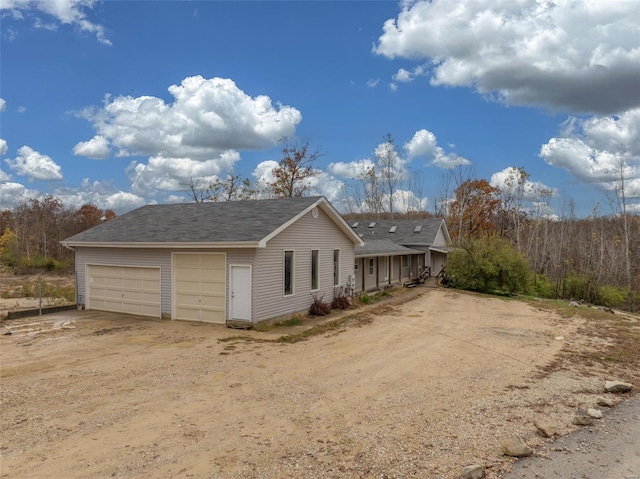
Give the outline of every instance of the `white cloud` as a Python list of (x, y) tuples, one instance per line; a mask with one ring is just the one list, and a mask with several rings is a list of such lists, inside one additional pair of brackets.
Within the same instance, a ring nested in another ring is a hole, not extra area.
[(0, 98), (0, 112), (4, 112), (6, 109), (6, 101), (2, 98)]
[(192, 179), (197, 180), (206, 184), (211, 183), (222, 174), (233, 170), (235, 162), (241, 158), (236, 151), (230, 150), (223, 153), (219, 158), (202, 161), (184, 158), (150, 157), (147, 163), (132, 162), (127, 169), (132, 185), (132, 192), (145, 196), (153, 195), (157, 190), (176, 191), (184, 191)]
[[(490, 184), (504, 192), (511, 195), (518, 195), (518, 179), (521, 172), (515, 167), (507, 167), (500, 171), (493, 174), (490, 179)], [(521, 186), (522, 199), (528, 201), (535, 201), (539, 200), (543, 197), (558, 196), (558, 192), (557, 188), (550, 187), (541, 182), (533, 181), (525, 179)]]
[(570, 118), (565, 124), (562, 136), (553, 138), (541, 147), (539, 155), (550, 165), (563, 168), (581, 181), (590, 183), (599, 182), (605, 189), (615, 189), (620, 178), (621, 167), (624, 163), (624, 176), (628, 181), (629, 195), (635, 195), (639, 188), (634, 184), (637, 180), (640, 184), (640, 107), (618, 116), (593, 117), (585, 120)]
[(179, 85), (172, 85), (168, 89), (175, 101), (168, 104), (159, 98), (150, 96), (133, 97), (129, 96), (106, 97), (103, 108), (86, 110), (80, 114), (92, 122), (99, 136), (107, 140), (113, 148), (117, 150), (116, 156), (140, 155), (173, 158), (188, 158), (205, 161), (218, 157), (228, 150), (257, 149), (271, 147), (283, 137), (292, 135), (302, 118), (301, 113), (293, 107), (281, 105), (274, 107), (269, 97), (263, 95), (251, 97), (237, 87), (233, 80), (220, 78), (205, 79), (200, 76), (186, 77)]
[(394, 81), (401, 82), (410, 82), (414, 80), (412, 73), (405, 69), (404, 68), (400, 68), (392, 77)]
[(11, 178), (11, 176), (7, 173), (2, 170), (0, 170), (0, 183), (9, 182)]
[(88, 157), (94, 159), (107, 159), (110, 153), (109, 144), (107, 139), (100, 135), (95, 135), (91, 140), (84, 142), (80, 142), (74, 147), (73, 152), (75, 155)]
[(495, 94), (506, 103), (516, 105), (543, 105), (580, 112), (615, 113), (640, 105), (640, 9), (635, 1), (596, 2), (583, 0), (576, 1), (506, 0), (419, 0), (404, 2), (398, 18), (386, 20), (374, 52), (390, 58), (399, 57), (430, 61), (431, 85), (475, 87), (481, 94)]
[(388, 84), (391, 91), (397, 91), (398, 87), (396, 83), (392, 82)]
[[(3, 0), (0, 4), (0, 11), (9, 11), (15, 19), (24, 19), (26, 14), (34, 17), (34, 27), (50, 30), (57, 29), (57, 22), (75, 27), (82, 31), (96, 35), (99, 42), (111, 46), (111, 41), (107, 38), (104, 26), (90, 21), (87, 17), (87, 12), (92, 9), (97, 2), (96, 0)], [(45, 20), (38, 15), (46, 14)], [(53, 16), (53, 22), (49, 18)]]
[(380, 80), (380, 78), (375, 78), (377, 79), (369, 79), (366, 84), (367, 84), (367, 86), (371, 88), (375, 88), (378, 84)]
[(364, 159), (351, 162), (332, 162), (327, 167), (327, 172), (334, 176), (346, 179), (356, 179), (360, 178), (369, 170), (374, 166), (374, 162), (369, 159)]
[(24, 113), (27, 109), (26, 107), (22, 106), (18, 106), (17, 108), (17, 112), (20, 113)]
[(85, 177), (78, 188), (60, 188), (55, 190), (53, 194), (61, 200), (65, 206), (78, 208), (85, 204), (93, 204), (102, 209), (113, 209), (117, 214), (121, 214), (146, 204), (155, 203), (155, 201), (147, 199), (133, 193), (122, 191), (109, 181), (93, 181)]
[(53, 161), (49, 156), (40, 153), (27, 146), (24, 146), (18, 149), (18, 155), (14, 160), (6, 159), (5, 161), (17, 174), (28, 177), (31, 182), (35, 179), (42, 180), (60, 180), (63, 178), (60, 166)]
[(437, 141), (435, 135), (427, 129), (422, 129), (417, 131), (409, 142), (405, 143), (404, 148), (407, 152), (408, 158), (411, 159), (417, 157), (425, 157), (433, 167), (434, 166), (445, 169), (451, 169), (459, 166), (470, 165), (471, 161), (452, 152), (446, 153), (443, 148), (437, 145)]
[(8, 145), (6, 141), (6, 140), (0, 138), (0, 155), (5, 155), (8, 150)]
[(267, 160), (259, 163), (255, 168), (252, 175), (255, 179), (256, 183), (260, 185), (266, 185), (271, 183), (275, 180), (272, 172), (274, 168), (278, 167), (278, 162), (274, 160)]
[(0, 182), (0, 210), (7, 209), (12, 209), (21, 203), (26, 201), (31, 198), (36, 196), (35, 192), (26, 188), (21, 184), (13, 182)]

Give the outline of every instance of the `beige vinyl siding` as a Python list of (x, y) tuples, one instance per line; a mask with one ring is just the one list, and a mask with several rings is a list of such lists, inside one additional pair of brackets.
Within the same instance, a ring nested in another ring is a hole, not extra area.
[[(161, 311), (162, 317), (167, 319), (171, 318), (172, 285), (171, 274), (171, 252), (192, 252), (211, 253), (222, 252), (227, 254), (226, 284), (229, 284), (229, 264), (246, 265), (252, 265), (254, 273), (252, 280), (252, 314), (255, 318), (256, 304), (255, 249), (232, 249), (228, 250), (216, 249), (204, 249), (200, 250), (184, 249), (145, 249), (123, 248), (100, 248), (80, 247), (76, 248), (76, 267), (78, 300), (81, 304), (86, 302), (86, 265), (91, 264), (154, 267), (161, 267)], [(229, 298), (227, 290), (226, 299), (226, 311), (229, 311)]]
[[(318, 289), (315, 293), (326, 301), (331, 301), (333, 294), (333, 249), (340, 249), (340, 265), (339, 272), (341, 285), (346, 284), (348, 275), (353, 274), (354, 264), (354, 246), (352, 242), (320, 208), (316, 219), (309, 212), (269, 241), (266, 248), (256, 250), (256, 266), (254, 270), (254, 283), (260, 287), (253, 290), (255, 300), (253, 304), (255, 322), (307, 310), (312, 302), (311, 289), (311, 251), (315, 249), (319, 250), (319, 266)], [(294, 250), (293, 295), (284, 296), (284, 250)]]
[(446, 246), (446, 242), (442, 227), (438, 230), (438, 231), (434, 240), (432, 244), (432, 246)]

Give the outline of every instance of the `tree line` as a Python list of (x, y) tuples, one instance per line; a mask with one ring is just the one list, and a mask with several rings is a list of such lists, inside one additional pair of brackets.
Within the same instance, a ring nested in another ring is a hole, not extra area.
[(73, 252), (62, 246), (59, 241), (116, 217), (115, 213), (109, 209), (103, 210), (92, 204), (86, 204), (77, 209), (65, 206), (59, 198), (49, 195), (41, 199), (34, 198), (21, 203), (13, 209), (0, 211), (0, 264), (10, 268), (19, 273), (40, 269), (55, 270), (66, 269), (73, 264), (74, 258)]
[[(375, 160), (362, 162), (349, 191), (345, 192), (348, 202), (347, 218), (377, 219), (410, 218), (435, 216), (445, 219), (455, 246), (466, 255), (467, 262), (481, 264), (480, 257), (490, 251), (498, 258), (506, 246), (527, 263), (535, 287), (550, 296), (593, 301), (607, 287), (616, 290), (632, 306), (640, 301), (640, 216), (631, 212), (624, 193), (624, 165), (621, 165), (619, 187), (609, 195), (608, 214), (603, 213), (599, 204), (587, 218), (576, 218), (574, 202), (568, 201), (561, 215), (549, 215), (549, 204), (554, 192), (530, 182), (525, 168), (512, 168), (501, 186), (492, 185), (485, 179), (474, 177), (472, 169), (464, 167), (451, 168), (442, 179), (440, 195), (434, 199), (433, 212), (427, 212), (419, 200), (422, 196), (418, 172), (407, 171), (390, 134), (375, 152)], [(49, 196), (42, 199), (32, 199), (11, 210), (0, 211), (0, 254), (3, 264), (19, 268), (64, 266), (73, 260), (73, 254), (60, 245), (60, 240), (113, 218), (116, 213), (87, 204), (77, 209), (65, 207), (59, 199)], [(321, 149), (311, 145), (308, 139), (295, 141), (283, 138), (281, 158), (271, 172), (272, 181), (257, 186), (247, 178), (231, 174), (211, 184), (201, 184), (196, 180), (185, 186), (187, 201), (230, 201), (246, 199), (294, 197), (309, 195), (313, 190), (313, 178), (322, 173), (314, 164), (322, 155)], [(507, 279), (509, 273), (494, 262), (487, 267)], [(511, 264), (508, 257), (501, 260)]]

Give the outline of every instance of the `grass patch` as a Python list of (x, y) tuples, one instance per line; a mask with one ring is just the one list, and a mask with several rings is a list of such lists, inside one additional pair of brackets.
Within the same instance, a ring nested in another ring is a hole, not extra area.
[(569, 302), (551, 300), (531, 302), (537, 308), (553, 312), (564, 318), (579, 318), (583, 320), (578, 332), (581, 337), (593, 340), (586, 346), (577, 348), (566, 345), (555, 362), (543, 369), (546, 374), (562, 368), (562, 363), (566, 361), (579, 367), (592, 368), (605, 371), (609, 374), (624, 378), (632, 382), (640, 380), (640, 323), (640, 316), (627, 313), (612, 313), (596, 307), (581, 306), (579, 307), (569, 306)]

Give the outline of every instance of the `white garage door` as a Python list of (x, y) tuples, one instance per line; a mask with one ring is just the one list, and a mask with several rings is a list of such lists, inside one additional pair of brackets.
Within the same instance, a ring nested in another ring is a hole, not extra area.
[(88, 297), (87, 308), (91, 309), (149, 316), (160, 317), (160, 268), (151, 268), (89, 265), (88, 270)]
[(191, 254), (187, 253), (175, 253), (174, 258), (174, 319), (190, 320), (225, 324), (226, 293), (226, 257), (224, 253)]

